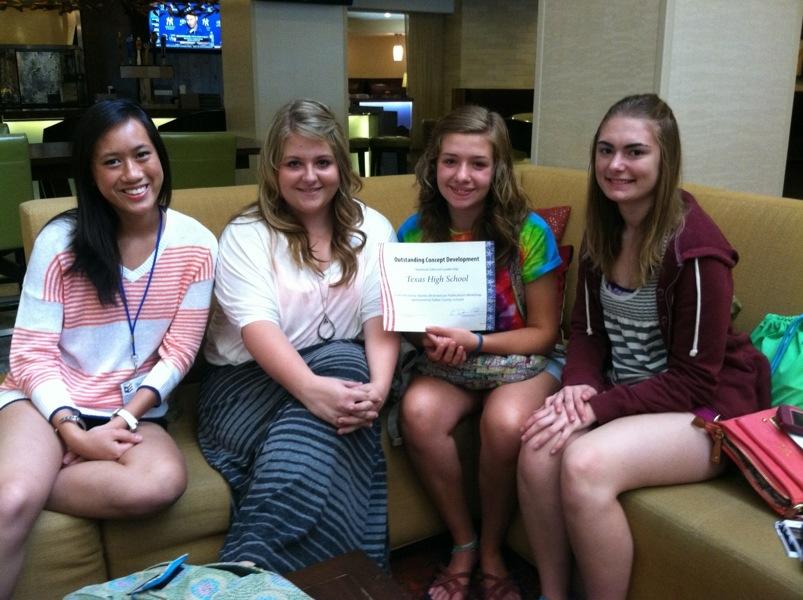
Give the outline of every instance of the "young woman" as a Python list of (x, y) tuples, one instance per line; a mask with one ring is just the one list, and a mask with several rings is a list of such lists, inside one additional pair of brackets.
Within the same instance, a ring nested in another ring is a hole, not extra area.
[(353, 549), (361, 549), (383, 566), (387, 560), (386, 472), (377, 416), (389, 390), (398, 352), (398, 337), (382, 329), (378, 267), (378, 243), (395, 239), (393, 228), (383, 216), (352, 197), (360, 182), (351, 170), (347, 142), (331, 110), (313, 100), (295, 100), (278, 111), (261, 152), (258, 202), (228, 225), (222, 235), (215, 294), (220, 307), (212, 319), (205, 354), (212, 366), (201, 386), (199, 436), (202, 453), (230, 484), (233, 495), (231, 527), (221, 552), (221, 560), (249, 560), (267, 568), (285, 573)]
[(9, 374), (0, 389), (0, 565), (0, 597), (8, 597), (22, 565), (24, 542), (42, 508), (82, 517), (107, 519), (141, 516), (173, 503), (186, 488), (184, 458), (162, 425), (169, 395), (192, 364), (204, 332), (212, 290), (217, 244), (213, 235), (193, 219), (167, 209), (171, 198), (170, 175), (166, 151), (153, 124), (140, 107), (124, 100), (97, 103), (85, 113), (78, 127), (74, 149), (78, 207), (53, 219), (38, 235), (29, 263), (12, 339)]
[(713, 477), (721, 469), (709, 462), (711, 442), (704, 430), (691, 425), (695, 414), (709, 420), (719, 413), (724, 419), (769, 406), (769, 377), (767, 361), (750, 345), (748, 337), (731, 332), (732, 270), (738, 255), (690, 194), (679, 189), (681, 149), (677, 123), (670, 108), (654, 94), (627, 97), (610, 107), (596, 133), (592, 147), (586, 230), (563, 387), (526, 421), (518, 469), (519, 497), (544, 596), (550, 600), (566, 598), (572, 550), (575, 554), (589, 599), (625, 598), (633, 556), (632, 536), (617, 495), (633, 488), (698, 481)]
[[(398, 232), (402, 242), (490, 240), (495, 243), (496, 271), (496, 320), (494, 332), (478, 333), (462, 329), (431, 326), (423, 336), (409, 336), (422, 347), (428, 360), (443, 365), (461, 365), (475, 351), (503, 355), (547, 355), (555, 348), (559, 326), (555, 270), (561, 262), (553, 234), (545, 222), (527, 209), (527, 201), (513, 176), (509, 136), (501, 116), (480, 107), (469, 106), (456, 109), (435, 126), (430, 142), (415, 170), (420, 188), (419, 212), (407, 219)], [(420, 374), (415, 377), (403, 397), (401, 409), (402, 429), (408, 452), (424, 484), (451, 533), (454, 544), (449, 564), (436, 578), (429, 590), (430, 598), (459, 600), (467, 596), (474, 566), (479, 562), (482, 591), (486, 598), (518, 598), (520, 593), (506, 570), (501, 553), (501, 545), (515, 501), (515, 475), (522, 423), (559, 386), (561, 365), (550, 359), (545, 370), (533, 377), (482, 392), (469, 390), (437, 377)], [(461, 419), (482, 408), (479, 477), (482, 522), (478, 539), (464, 493), (463, 474), (453, 433)], [(518, 309), (517, 293), (522, 295), (523, 310)]]

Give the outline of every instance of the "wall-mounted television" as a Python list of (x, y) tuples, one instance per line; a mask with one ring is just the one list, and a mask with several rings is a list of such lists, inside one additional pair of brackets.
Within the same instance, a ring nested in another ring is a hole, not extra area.
[(199, 2), (163, 2), (154, 4), (148, 15), (148, 29), (150, 34), (155, 34), (157, 40), (164, 36), (166, 49), (220, 50), (221, 46), (221, 20), (218, 4)]

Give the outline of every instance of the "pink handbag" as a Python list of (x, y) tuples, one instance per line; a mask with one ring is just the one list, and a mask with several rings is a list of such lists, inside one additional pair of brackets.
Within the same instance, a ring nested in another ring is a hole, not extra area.
[(803, 518), (803, 449), (797, 446), (787, 433), (780, 429), (776, 421), (776, 407), (718, 422), (705, 422), (697, 416), (694, 423), (705, 428), (714, 440), (711, 462), (720, 463), (722, 450), (737, 466), (751, 485), (775, 511), (786, 518)]

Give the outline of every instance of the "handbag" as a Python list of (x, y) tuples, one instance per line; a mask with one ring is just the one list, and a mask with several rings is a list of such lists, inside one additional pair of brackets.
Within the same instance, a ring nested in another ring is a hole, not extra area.
[(771, 313), (766, 315), (750, 335), (751, 342), (767, 357), (770, 362), (772, 393), (772, 405), (788, 404), (803, 408), (803, 314), (795, 316), (785, 316)]
[(187, 600), (195, 599), (214, 600), (253, 600), (269, 598), (273, 600), (311, 600), (311, 597), (280, 575), (246, 563), (215, 563), (199, 566), (186, 564), (186, 554), (172, 561), (158, 564), (141, 571), (103, 583), (87, 586), (65, 596), (63, 600), (128, 600), (132, 599)]
[(780, 429), (775, 416), (777, 409), (772, 408), (717, 422), (706, 422), (695, 416), (695, 424), (706, 429), (714, 441), (711, 457), (713, 463), (719, 464), (722, 450), (732, 460), (750, 484), (775, 511), (786, 518), (803, 518), (803, 450), (796, 445), (789, 435)]

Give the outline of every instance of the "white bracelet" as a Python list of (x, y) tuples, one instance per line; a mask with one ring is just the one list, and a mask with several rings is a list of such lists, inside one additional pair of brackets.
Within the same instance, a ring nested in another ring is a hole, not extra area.
[(128, 428), (131, 432), (136, 432), (139, 423), (138, 419), (134, 417), (131, 413), (124, 408), (117, 408), (112, 414), (112, 418), (116, 416), (120, 417), (125, 421)]

